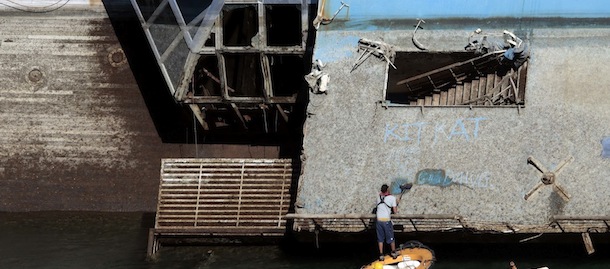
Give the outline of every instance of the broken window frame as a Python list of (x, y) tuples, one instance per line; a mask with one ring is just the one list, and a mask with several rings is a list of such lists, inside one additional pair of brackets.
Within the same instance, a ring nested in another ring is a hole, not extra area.
[[(190, 22), (186, 22), (178, 4), (176, 0), (161, 0), (156, 3), (144, 1), (140, 3), (136, 0), (131, 0), (132, 4), (140, 21), (151, 48), (170, 90), (176, 101), (188, 105), (206, 131), (205, 113), (206, 107), (222, 109), (232, 109), (245, 126), (239, 109), (251, 110), (253, 106), (258, 106), (263, 110), (270, 108), (277, 109), (276, 114), (288, 121), (287, 112), (296, 101), (296, 95), (299, 89), (295, 89), (292, 95), (274, 96), (272, 73), (268, 55), (296, 55), (301, 57), (305, 56), (310, 22), (310, 5), (315, 2), (307, 0), (215, 0)], [(262, 89), (263, 93), (259, 96), (231, 96), (229, 92), (225, 56), (232, 53), (248, 53), (255, 54), (260, 60), (260, 71), (263, 78)], [(250, 46), (228, 46), (223, 44), (223, 36), (222, 13), (226, 6), (232, 5), (247, 6), (254, 6), (257, 13), (259, 42)], [(267, 21), (266, 8), (270, 5), (292, 5), (300, 10), (300, 44), (289, 46), (268, 45), (267, 34)], [(218, 65), (218, 79), (220, 83), (221, 95), (196, 95), (193, 86), (195, 70), (202, 55), (217, 57)], [(174, 17), (176, 26), (169, 45), (161, 51), (155, 38), (161, 38), (160, 41), (166, 41), (163, 36), (156, 36), (150, 31), (150, 27), (155, 27), (155, 21), (161, 13), (170, 11)], [(176, 62), (170, 62), (170, 57), (175, 56), (179, 49), (185, 49), (185, 44), (188, 52), (184, 59), (183, 71), (182, 78), (177, 78), (175, 73)], [(146, 19), (139, 5), (152, 12)], [(290, 106), (285, 110), (282, 105)]]
[[(307, 35), (303, 33), (301, 44), (294, 46), (268, 46), (266, 35), (267, 30), (266, 23), (266, 11), (264, 3), (256, 1), (241, 1), (239, 5), (250, 4), (256, 5), (258, 14), (258, 27), (259, 43), (248, 46), (229, 46), (224, 44), (223, 39), (223, 28), (222, 15), (216, 19), (214, 29), (215, 47), (202, 47), (198, 55), (203, 55), (216, 56), (218, 60), (219, 78), (221, 83), (222, 99), (208, 97), (206, 96), (192, 96), (185, 100), (186, 103), (214, 103), (218, 102), (253, 103), (264, 103), (268, 104), (285, 103), (296, 103), (296, 94), (289, 96), (275, 96), (272, 84), (271, 69), (267, 55), (295, 55), (304, 56), (306, 47)], [(227, 78), (226, 61), (224, 56), (231, 53), (250, 54), (258, 54), (260, 57), (260, 62), (263, 80), (263, 97), (236, 97), (229, 94), (229, 88), (227, 84)], [(308, 32), (308, 1), (301, 1), (301, 32)]]
[[(296, 103), (298, 89), (295, 89), (293, 94), (289, 96), (275, 96), (273, 87), (272, 70), (268, 56), (277, 55), (291, 55), (304, 57), (306, 50), (309, 14), (309, 1), (298, 1), (300, 5), (301, 21), (300, 30), (302, 38), (300, 44), (289, 46), (268, 45), (267, 30), (266, 3), (255, 1), (242, 1), (235, 5), (243, 6), (251, 4), (255, 5), (258, 17), (258, 42), (254, 42), (251, 46), (242, 46), (228, 45), (224, 43), (223, 12), (216, 20), (212, 33), (214, 46), (203, 46), (197, 54), (217, 57), (221, 96), (212, 96), (190, 95), (184, 102), (190, 104), (195, 114), (200, 114), (208, 105), (228, 105), (227, 109), (233, 110), (234, 114), (240, 121), (243, 128), (247, 129), (244, 116), (241, 109), (252, 110), (252, 106), (259, 105), (266, 119), (266, 109), (273, 109), (287, 123), (288, 117), (284, 105), (291, 106)], [(228, 85), (226, 56), (231, 54), (250, 54), (258, 57), (260, 62), (260, 69), (254, 72), (262, 72), (262, 91), (259, 96), (232, 96), (230, 91), (234, 91)], [(198, 118), (205, 130), (209, 130), (205, 121), (205, 114)], [(230, 7), (231, 4), (224, 4)], [(191, 104), (199, 104), (194, 106)]]

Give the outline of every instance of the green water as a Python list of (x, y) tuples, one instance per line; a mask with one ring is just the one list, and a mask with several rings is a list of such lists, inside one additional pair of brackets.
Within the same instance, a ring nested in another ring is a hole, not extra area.
[[(0, 213), (0, 269), (10, 269), (59, 268), (64, 269), (99, 268), (150, 269), (197, 268), (201, 269), (214, 268), (331, 268), (335, 269), (348, 268), (356, 269), (375, 258), (375, 244), (350, 244), (346, 243), (322, 244), (318, 248), (312, 243), (283, 243), (275, 245), (249, 246), (224, 245), (204, 246), (163, 246), (155, 260), (146, 260), (147, 233), (152, 224), (150, 215), (135, 213), (88, 213), (43, 212), (39, 213)], [(433, 265), (433, 269), (457, 268), (462, 269), (476, 269), (507, 268), (509, 260), (515, 260), (520, 269), (547, 266), (551, 269), (575, 268), (590, 269), (610, 268), (610, 249), (606, 245), (596, 246), (596, 253), (590, 256), (586, 255), (582, 244), (557, 245), (483, 244), (472, 245), (467, 242), (441, 245), (428, 244), (436, 253), (437, 262)]]

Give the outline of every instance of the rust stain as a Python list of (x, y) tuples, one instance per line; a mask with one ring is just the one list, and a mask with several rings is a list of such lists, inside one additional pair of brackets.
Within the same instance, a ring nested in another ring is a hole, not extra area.
[(89, 0), (89, 5), (92, 6), (101, 6), (103, 5), (101, 0)]
[(118, 48), (111, 50), (108, 54), (108, 62), (114, 67), (118, 67), (126, 64), (127, 63), (127, 59), (122, 48)]
[(318, 12), (317, 16), (323, 18), (327, 19), (331, 17), (331, 14), (328, 13), (326, 8), (330, 3), (326, 0), (320, 0), (319, 5)]

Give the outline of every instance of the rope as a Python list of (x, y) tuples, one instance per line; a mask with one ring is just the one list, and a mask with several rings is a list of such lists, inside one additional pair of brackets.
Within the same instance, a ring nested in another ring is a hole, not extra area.
[[(45, 6), (32, 6), (24, 5), (14, 1), (10, 0), (3, 0), (14, 5), (10, 5), (1, 1), (0, 5), (2, 5), (19, 11), (33, 13), (45, 13), (55, 11), (63, 7), (69, 2), (72, 0), (59, 0), (52, 4)], [(54, 7), (52, 6), (58, 5), (59, 3), (59, 6)], [(17, 6), (12, 6), (15, 5)]]

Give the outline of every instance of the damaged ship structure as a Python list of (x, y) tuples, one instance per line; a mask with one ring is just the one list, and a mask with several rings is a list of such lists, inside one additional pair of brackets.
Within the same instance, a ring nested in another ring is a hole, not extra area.
[[(282, 237), (288, 234), (321, 240), (330, 235), (359, 235), (373, 230), (375, 198), (381, 184), (388, 184), (402, 198), (393, 219), (397, 236), (446, 235), (457, 232), (514, 235), (528, 241), (550, 234), (581, 236), (588, 253), (593, 253), (596, 236), (610, 231), (610, 101), (606, 87), (610, 84), (610, 6), (591, 0), (446, 1), (436, 0), (382, 1), (348, 0), (215, 0), (201, 1), (153, 0), (89, 1), (65, 0), (36, 9), (10, 1), (4, 5), (0, 19), (0, 80), (0, 118), (3, 128), (0, 174), (0, 211), (39, 210), (156, 211), (154, 228), (150, 230), (148, 254), (153, 255), (164, 240), (220, 237)], [(143, 44), (129, 43), (140, 34)], [(413, 184), (409, 191), (398, 188), (406, 183)]]
[[(168, 187), (161, 186), (156, 227), (152, 233), (151, 253), (157, 249), (157, 237), (176, 235), (187, 225), (191, 234), (204, 233), (219, 223), (236, 229), (236, 233), (277, 235), (287, 231), (316, 234), (316, 241), (324, 233), (359, 233), (373, 230), (374, 216), (370, 213), (378, 187), (385, 183), (395, 187), (408, 182), (415, 186), (404, 195), (393, 221), (399, 233), (442, 233), (465, 230), (477, 233), (531, 235), (569, 233), (581, 234), (589, 254), (594, 251), (591, 234), (609, 232), (608, 192), (610, 132), (608, 125), (610, 104), (606, 99), (608, 45), (610, 28), (602, 7), (592, 1), (582, 5), (561, 0), (562, 6), (550, 1), (522, 1), (469, 5), (467, 1), (409, 1), (399, 4), (325, 0), (318, 1), (315, 14), (306, 1), (226, 1), (219, 5), (215, 0), (192, 21), (179, 19), (170, 39), (149, 34), (149, 40), (164, 39), (166, 47), (155, 54), (177, 101), (190, 104), (204, 129), (210, 128), (202, 113), (222, 106), (245, 124), (243, 110), (250, 106), (281, 111), (295, 102), (296, 95), (277, 95), (285, 86), (275, 82), (278, 75), (302, 75), (301, 63), (281, 66), (293, 57), (312, 61), (307, 75), (282, 82), (306, 81), (309, 89), (305, 113), (299, 170), (265, 170), (261, 186), (272, 186), (244, 195), (247, 188), (256, 188), (255, 180), (239, 187), (235, 219), (211, 223), (182, 214), (186, 199), (175, 199), (189, 190), (171, 184), (185, 184), (195, 191), (212, 187), (214, 169), (197, 169), (197, 161), (177, 175), (161, 172)], [(294, 26), (286, 29), (292, 38), (273, 44), (273, 12), (281, 6), (281, 12), (294, 11)], [(257, 168), (242, 163), (223, 175), (243, 181), (247, 176), (257, 177)], [(144, 30), (152, 32), (155, 17), (164, 4), (180, 15), (178, 4), (166, 0), (148, 17), (141, 17)], [(274, 193), (273, 180), (285, 183), (287, 173), (293, 173), (291, 191)], [(179, 49), (182, 44), (181, 69), (172, 71), (171, 51)], [(253, 208), (264, 204), (259, 196), (275, 199), (276, 203), (260, 213)], [(203, 208), (197, 203), (189, 213)], [(239, 31), (229, 31), (230, 27), (244, 27)]]
[(447, 232), (465, 230), (477, 233), (522, 235), (525, 241), (547, 234), (573, 233), (580, 234), (589, 253), (594, 251), (591, 234), (609, 232), (609, 190), (610, 162), (608, 158), (610, 102), (606, 99), (608, 79), (606, 75), (610, 34), (607, 15), (597, 12), (605, 8), (591, 1), (579, 5), (571, 1), (523, 1), (486, 2), (458, 1), (406, 1), (399, 3), (320, 1), (318, 9), (331, 14), (348, 3), (350, 12), (340, 12), (333, 22), (317, 29), (313, 60), (325, 63), (319, 71), (330, 76), (323, 94), (311, 93), (304, 125), (303, 160), (294, 213), (288, 215), (297, 230), (355, 232), (371, 228), (370, 213), (378, 187), (385, 183), (396, 187), (409, 181), (414, 187), (402, 195), (397, 214), (392, 217), (400, 232)]

